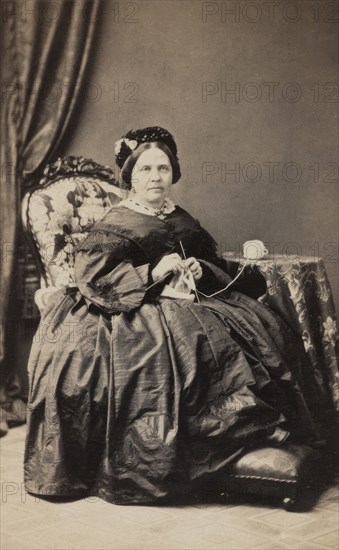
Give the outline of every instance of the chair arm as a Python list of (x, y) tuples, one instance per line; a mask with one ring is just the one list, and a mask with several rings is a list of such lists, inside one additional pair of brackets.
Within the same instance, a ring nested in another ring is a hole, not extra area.
[(48, 286), (50, 287), (41, 288), (36, 291), (34, 295), (34, 301), (37, 306), (39, 309), (40, 313), (42, 313), (46, 307), (49, 298), (51, 294), (60, 289), (54, 286)]

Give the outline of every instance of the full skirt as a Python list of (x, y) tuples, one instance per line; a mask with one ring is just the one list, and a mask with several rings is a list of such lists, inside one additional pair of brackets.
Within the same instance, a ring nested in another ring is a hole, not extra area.
[(313, 424), (297, 382), (307, 360), (297, 336), (267, 307), (240, 293), (232, 292), (223, 299), (206, 299), (198, 303), (182, 299), (160, 298), (157, 303), (145, 303), (137, 310), (110, 316), (88, 306), (78, 290), (68, 288), (57, 292), (51, 297), (34, 340), (29, 363), (30, 389), (24, 471), (27, 491), (38, 494), (68, 496), (96, 495), (112, 502), (127, 504), (159, 502), (189, 492), (194, 486), (219, 475), (244, 449), (262, 444), (278, 425), (287, 429), (296, 440), (306, 443), (314, 437)]

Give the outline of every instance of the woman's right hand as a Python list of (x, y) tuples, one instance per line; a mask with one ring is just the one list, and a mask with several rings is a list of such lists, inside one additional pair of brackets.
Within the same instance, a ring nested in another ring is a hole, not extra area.
[(161, 280), (171, 273), (178, 274), (182, 272), (185, 268), (185, 263), (177, 253), (173, 253), (163, 257), (151, 272), (152, 278), (154, 282), (160, 281)]

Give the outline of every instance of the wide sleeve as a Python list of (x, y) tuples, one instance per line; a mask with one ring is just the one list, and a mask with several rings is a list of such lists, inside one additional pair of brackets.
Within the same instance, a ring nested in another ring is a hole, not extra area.
[[(221, 288), (225, 286), (234, 279), (238, 271), (238, 266), (234, 265), (230, 266), (225, 259), (219, 256), (217, 243), (207, 230), (202, 227), (197, 220), (198, 235), (199, 233), (197, 257), (203, 261), (203, 276), (201, 282), (201, 290), (207, 294), (217, 288)], [(263, 276), (255, 266), (251, 266), (243, 272), (241, 276), (229, 287), (229, 290), (235, 290), (255, 299), (263, 295), (267, 290), (265, 278)], [(224, 285), (222, 273), (224, 273)]]
[(88, 240), (76, 250), (75, 263), (75, 282), (89, 307), (92, 303), (106, 313), (110, 314), (130, 311), (139, 307), (143, 301), (149, 281), (150, 263), (141, 263), (137, 259), (134, 244), (127, 239), (117, 237), (99, 246), (90, 246)]

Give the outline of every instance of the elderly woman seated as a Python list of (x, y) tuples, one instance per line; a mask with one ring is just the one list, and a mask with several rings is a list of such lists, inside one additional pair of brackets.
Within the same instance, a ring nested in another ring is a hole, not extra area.
[(215, 241), (196, 219), (169, 198), (170, 189), (181, 177), (176, 144), (171, 134), (163, 128), (151, 127), (130, 132), (116, 143), (116, 159), (125, 188), (131, 189), (129, 197), (113, 207), (78, 246), (75, 260), (76, 286), (51, 293), (40, 323), (55, 331), (68, 326), (54, 342), (35, 341), (29, 362), (30, 391), (25, 463), (25, 484), (29, 492), (52, 496), (92, 494), (117, 503), (156, 503), (188, 493), (207, 480), (222, 480), (225, 469), (245, 449), (267, 442), (279, 445), (286, 440), (310, 443), (314, 438), (309, 412), (299, 392), (298, 371), (304, 359), (302, 346), (284, 323), (265, 306), (254, 299), (253, 280), (232, 283), (225, 263), (218, 255)]

